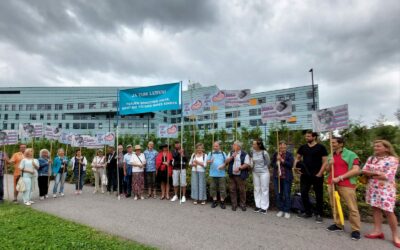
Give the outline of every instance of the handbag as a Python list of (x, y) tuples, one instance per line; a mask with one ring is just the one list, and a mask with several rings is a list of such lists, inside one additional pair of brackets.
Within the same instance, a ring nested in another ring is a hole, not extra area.
[(25, 182), (24, 182), (22, 177), (23, 177), (24, 168), (22, 169), (22, 173), (18, 180), (16, 187), (16, 190), (19, 192), (25, 192), (26, 188)]

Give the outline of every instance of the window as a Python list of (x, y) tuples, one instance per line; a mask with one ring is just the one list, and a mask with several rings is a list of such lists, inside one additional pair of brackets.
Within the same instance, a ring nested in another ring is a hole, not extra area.
[(164, 117), (163, 121), (165, 122), (169, 122), (168, 121), (167, 117)]
[(177, 119), (177, 123), (181, 123), (181, 117), (180, 117), (178, 118)]
[(70, 103), (68, 104), (67, 105), (67, 110), (72, 110), (74, 108), (74, 104)]
[[(19, 111), (23, 111), (23, 106), (24, 108), (23, 104), (19, 104)], [(0, 110), (1, 110), (1, 109), (0, 108)]]
[(41, 120), (44, 120), (44, 114), (40, 114), (39, 118), (40, 117), (39, 119)]
[(116, 108), (118, 103), (115, 101), (112, 102), (112, 107), (115, 108)]
[(65, 114), (62, 114), (62, 120), (65, 120), (66, 118)]
[(8, 111), (9, 107), (8, 103), (7, 105), (6, 103), (5, 105), (4, 108), (5, 106), (4, 110), (7, 111)]
[(63, 108), (63, 104), (55, 104), (55, 110), (62, 110)]
[(51, 110), (51, 104), (45, 104), (45, 110)]
[(307, 93), (306, 94), (308, 99), (312, 99), (313, 97), (313, 91), (311, 90), (312, 91), (307, 91)]
[(226, 118), (232, 118), (233, 117), (233, 113), (231, 112), (226, 112), (225, 117)]
[(54, 120), (58, 120), (58, 114), (54, 114)]
[(125, 127), (125, 123), (122, 122), (120, 125), (121, 129), (124, 129)]
[(69, 123), (66, 123), (65, 126), (66, 129), (69, 129), (70, 128)]
[(257, 99), (258, 104), (262, 104), (266, 103), (266, 97), (261, 97)]
[(313, 107), (313, 103), (307, 103), (307, 110), (310, 111), (314, 110)]
[(73, 123), (73, 129), (80, 129), (80, 123)]
[(176, 115), (177, 114), (176, 110), (172, 110), (171, 113), (171, 115)]
[(30, 118), (28, 119), (32, 120), (36, 120), (36, 114), (30, 114)]
[(15, 120), (19, 120), (19, 114), (15, 114)]
[(51, 120), (51, 114), (47, 114), (47, 120)]
[(151, 123), (151, 129), (155, 129), (155, 124), (153, 123)]
[(261, 109), (260, 108), (258, 109), (250, 109), (249, 112), (249, 116), (254, 116), (261, 115)]
[(84, 109), (85, 108), (85, 104), (83, 103), (78, 103), (78, 109)]
[(291, 93), (286, 95), (286, 99), (289, 100), (295, 101), (295, 93)]
[(102, 123), (99, 123), (98, 126), (99, 129), (102, 129), (103, 127)]
[(101, 108), (107, 108), (108, 106), (108, 102), (101, 102)]
[(1, 118), (1, 112), (0, 114), (0, 120)]
[(2, 111), (2, 105), (0, 103), (0, 111)]
[(44, 110), (44, 104), (37, 104), (37, 110)]
[(32, 111), (34, 109), (34, 105), (32, 104), (26, 104), (26, 110), (28, 111)]
[(8, 114), (4, 114), (4, 120), (8, 120)]
[(296, 105), (294, 103), (292, 106), (292, 112), (295, 112), (296, 110)]
[(90, 104), (89, 102), (89, 109), (96, 109), (96, 103), (95, 102), (91, 102)]
[(59, 123), (58, 126), (58, 128), (62, 128), (62, 123)]
[(7, 123), (3, 123), (3, 129), (7, 129)]
[(171, 118), (171, 123), (176, 123), (177, 121), (177, 119), (175, 118)]
[(87, 123), (81, 123), (80, 127), (81, 125), (81, 129), (87, 129)]
[(254, 120), (250, 120), (249, 125), (254, 127), (262, 125), (262, 123), (261, 119), (252, 119)]
[(93, 123), (88, 123), (88, 129), (95, 129), (95, 124)]
[(231, 121), (227, 122), (226, 123), (226, 128), (232, 128), (233, 126), (233, 122)]
[(12, 111), (16, 111), (16, 105), (14, 103), (12, 106)]
[(13, 123), (11, 123), (11, 128), (9, 129), (13, 129), (11, 130), (15, 129), (15, 124)]

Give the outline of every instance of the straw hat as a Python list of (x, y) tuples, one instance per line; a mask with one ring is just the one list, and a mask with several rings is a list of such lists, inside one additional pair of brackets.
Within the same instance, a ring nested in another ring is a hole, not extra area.
[(140, 145), (135, 145), (134, 150), (141, 150), (142, 149)]

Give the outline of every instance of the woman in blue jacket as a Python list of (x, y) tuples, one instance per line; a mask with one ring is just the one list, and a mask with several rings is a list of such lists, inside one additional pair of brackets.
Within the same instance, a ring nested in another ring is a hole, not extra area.
[(65, 155), (64, 151), (61, 147), (58, 151), (57, 155), (54, 159), (52, 168), (52, 172), (55, 177), (55, 181), (53, 189), (53, 198), (57, 198), (58, 185), (60, 184), (59, 196), (63, 197), (64, 195), (64, 185), (67, 174), (68, 159)]
[(39, 160), (38, 178), (38, 182), (39, 190), (40, 200), (45, 200), (43, 199), (48, 198), (49, 170), (52, 162), (50, 158), (50, 154), (48, 150), (43, 148), (40, 152), (38, 162)]

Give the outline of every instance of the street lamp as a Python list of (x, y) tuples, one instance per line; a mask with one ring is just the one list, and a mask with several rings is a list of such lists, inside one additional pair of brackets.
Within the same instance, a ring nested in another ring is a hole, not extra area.
[(313, 103), (312, 107), (314, 111), (316, 110), (315, 95), (314, 81), (313, 74), (313, 68), (312, 68), (308, 71), (311, 73), (312, 87), (312, 91)]

